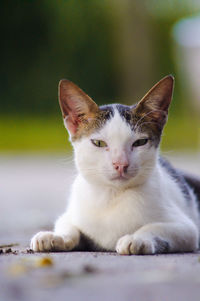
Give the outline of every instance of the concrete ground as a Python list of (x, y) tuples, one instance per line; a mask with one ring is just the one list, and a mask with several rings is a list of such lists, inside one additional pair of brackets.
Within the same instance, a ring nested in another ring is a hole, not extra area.
[[(75, 252), (47, 254), (31, 254), (27, 250), (31, 236), (38, 231), (44, 229), (51, 229), (54, 221), (63, 211), (66, 205), (65, 200), (70, 188), (71, 183), (75, 175), (72, 160), (63, 155), (57, 156), (6, 156), (0, 155), (0, 301), (21, 300), (19, 301), (46, 300), (50, 301), (56, 298), (60, 301), (65, 300), (100, 300), (147, 301), (200, 300), (200, 253), (190, 254), (178, 254), (147, 256), (120, 256), (114, 253)], [(176, 154), (171, 152), (168, 156), (176, 166), (200, 175), (200, 154)], [(3, 246), (16, 243), (19, 245), (9, 247)]]

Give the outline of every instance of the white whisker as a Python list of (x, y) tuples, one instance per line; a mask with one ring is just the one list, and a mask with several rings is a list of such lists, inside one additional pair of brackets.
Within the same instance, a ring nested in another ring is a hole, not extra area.
[(147, 113), (139, 119), (136, 123), (134, 127), (134, 130), (137, 129), (138, 125), (138, 123), (142, 120), (147, 116), (154, 112), (160, 112), (165, 113), (165, 111), (156, 109), (157, 110), (152, 110)]

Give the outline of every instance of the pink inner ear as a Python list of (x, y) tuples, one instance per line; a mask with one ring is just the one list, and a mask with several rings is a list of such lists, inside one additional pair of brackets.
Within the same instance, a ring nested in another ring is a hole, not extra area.
[(88, 121), (89, 118), (95, 116), (98, 110), (99, 110), (98, 107), (94, 101), (78, 87), (74, 84), (71, 82), (67, 80), (61, 80), (59, 84), (59, 101), (62, 113), (64, 119), (64, 123), (67, 129), (70, 133), (72, 135), (76, 134), (78, 127), (82, 124), (84, 125), (83, 119)]
[(78, 123), (76, 119), (74, 117), (73, 121), (72, 118), (69, 114), (66, 118), (65, 116), (64, 123), (67, 129), (70, 133), (72, 135), (74, 135), (76, 132), (78, 127)]

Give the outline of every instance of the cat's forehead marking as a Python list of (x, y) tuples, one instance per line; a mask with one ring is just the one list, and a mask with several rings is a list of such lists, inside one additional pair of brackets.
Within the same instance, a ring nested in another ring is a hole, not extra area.
[(99, 107), (99, 111), (96, 116), (90, 123), (83, 122), (82, 128), (80, 132), (78, 131), (76, 135), (71, 140), (74, 141), (79, 139), (84, 136), (89, 136), (97, 131), (99, 131), (104, 128), (108, 122), (114, 121), (113, 126), (114, 128), (116, 123), (120, 123), (120, 119), (122, 121), (121, 125), (126, 124), (131, 131), (141, 133), (147, 134), (150, 138), (154, 146), (157, 147), (160, 141), (161, 132), (156, 129), (155, 123), (152, 122), (147, 114), (137, 114), (136, 109), (136, 105), (130, 106), (119, 104), (112, 104), (108, 105), (104, 105)]
[[(106, 105), (99, 107), (99, 111), (97, 112), (95, 117), (90, 119), (90, 122), (87, 122), (83, 117), (81, 125), (81, 127), (77, 132), (72, 138), (72, 141), (75, 141), (79, 139), (84, 136), (88, 136), (92, 134), (92, 133), (101, 129), (107, 122), (109, 120), (114, 116), (114, 109), (113, 105)], [(81, 116), (78, 117), (81, 118)]]
[(130, 106), (123, 105), (119, 104), (116, 104), (115, 106), (123, 120), (130, 126), (131, 130), (135, 132), (147, 134), (148, 136), (151, 140), (152, 146), (153, 144), (156, 148), (159, 144), (160, 140), (162, 131), (159, 126), (159, 124), (154, 121), (151, 117), (149, 113), (149, 112), (138, 113), (137, 110), (137, 104), (130, 107)]
[(131, 137), (134, 137), (134, 132), (129, 125), (124, 119), (121, 115), (117, 107), (117, 105), (113, 105), (113, 116), (106, 123), (98, 132), (97, 140), (98, 139), (106, 139), (105, 141), (109, 142), (114, 145), (119, 145), (119, 146), (123, 144), (128, 140), (126, 139), (131, 139)]
[(116, 104), (115, 107), (116, 109), (119, 113), (122, 118), (123, 118), (128, 122), (130, 122), (131, 118), (131, 107), (126, 105)]
[(114, 105), (102, 105), (104, 106), (100, 106), (100, 114), (99, 118), (101, 119), (102, 125), (106, 123), (105, 122), (109, 120), (113, 117), (114, 117), (115, 112), (114, 111)]

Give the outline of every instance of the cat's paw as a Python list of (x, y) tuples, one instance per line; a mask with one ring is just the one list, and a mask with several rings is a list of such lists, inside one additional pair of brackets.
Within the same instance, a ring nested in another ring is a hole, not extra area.
[(124, 236), (118, 240), (116, 247), (117, 254), (118, 253), (122, 255), (128, 255), (135, 254), (133, 255), (155, 254), (156, 252), (156, 248), (154, 240), (153, 240), (149, 238), (134, 237), (134, 235), (126, 235)]
[(36, 252), (40, 252), (57, 251), (68, 251), (74, 248), (74, 244), (72, 239), (68, 239), (64, 241), (63, 237), (55, 234), (54, 232), (49, 232), (45, 231), (47, 232), (40, 232), (38, 233), (32, 238), (31, 243), (31, 249)]

